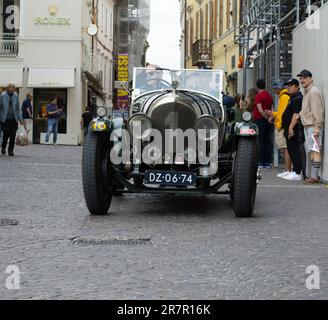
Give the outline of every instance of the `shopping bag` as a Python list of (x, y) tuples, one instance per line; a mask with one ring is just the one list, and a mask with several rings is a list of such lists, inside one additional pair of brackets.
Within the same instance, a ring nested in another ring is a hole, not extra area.
[(27, 146), (28, 144), (28, 135), (24, 127), (20, 127), (17, 132), (16, 141), (16, 145), (19, 146)]
[(311, 137), (312, 139), (312, 146), (311, 151), (318, 153), (320, 153), (320, 149), (319, 142), (317, 136), (313, 134)]

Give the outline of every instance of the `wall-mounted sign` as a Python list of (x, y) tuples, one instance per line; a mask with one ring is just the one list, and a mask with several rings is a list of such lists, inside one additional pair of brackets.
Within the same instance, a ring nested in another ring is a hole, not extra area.
[[(117, 80), (125, 83), (129, 81), (129, 74), (128, 70), (129, 66), (129, 61), (128, 54), (121, 54), (119, 55), (118, 56), (118, 61)], [(126, 90), (122, 89), (118, 89), (120, 90), (117, 90), (117, 101), (116, 110), (120, 110), (123, 113), (127, 111), (129, 107), (129, 94)]]
[(50, 5), (48, 8), (49, 16), (40, 17), (36, 17), (34, 21), (35, 24), (38, 25), (62, 25), (67, 26), (71, 25), (71, 18), (67, 17), (57, 17), (58, 7), (55, 5)]
[(29, 68), (28, 81), (27, 87), (32, 88), (75, 88), (75, 69), (73, 68)]

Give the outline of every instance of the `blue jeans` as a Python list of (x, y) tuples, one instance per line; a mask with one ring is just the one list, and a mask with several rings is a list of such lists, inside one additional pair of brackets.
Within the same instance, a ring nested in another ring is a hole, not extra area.
[(53, 143), (55, 144), (57, 142), (58, 126), (58, 119), (48, 119), (48, 130), (46, 135), (45, 142), (48, 143), (51, 134), (52, 132), (54, 136), (53, 139)]

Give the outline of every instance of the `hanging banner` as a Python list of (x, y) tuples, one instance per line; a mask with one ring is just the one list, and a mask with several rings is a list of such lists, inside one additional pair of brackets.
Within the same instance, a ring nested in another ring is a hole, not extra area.
[[(117, 102), (114, 111), (115, 115), (122, 117), (122, 114), (124, 117), (128, 116), (129, 104), (129, 94), (126, 90), (122, 89), (118, 89), (117, 92)], [(129, 82), (129, 71), (128, 73), (129, 63), (128, 54), (119, 54), (118, 57), (118, 61), (117, 66), (118, 64), (117, 77), (117, 81), (123, 82), (125, 83)]]

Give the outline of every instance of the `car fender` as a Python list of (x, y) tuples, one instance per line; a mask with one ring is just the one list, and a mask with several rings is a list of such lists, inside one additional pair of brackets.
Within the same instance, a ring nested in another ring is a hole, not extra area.
[(96, 118), (91, 121), (89, 130), (92, 132), (96, 132), (105, 133), (112, 132), (112, 131), (114, 127), (112, 120), (111, 120), (107, 118)]
[(237, 136), (246, 137), (250, 137), (257, 136), (259, 135), (259, 131), (258, 127), (255, 123), (249, 122), (237, 122), (235, 126), (235, 133)]

